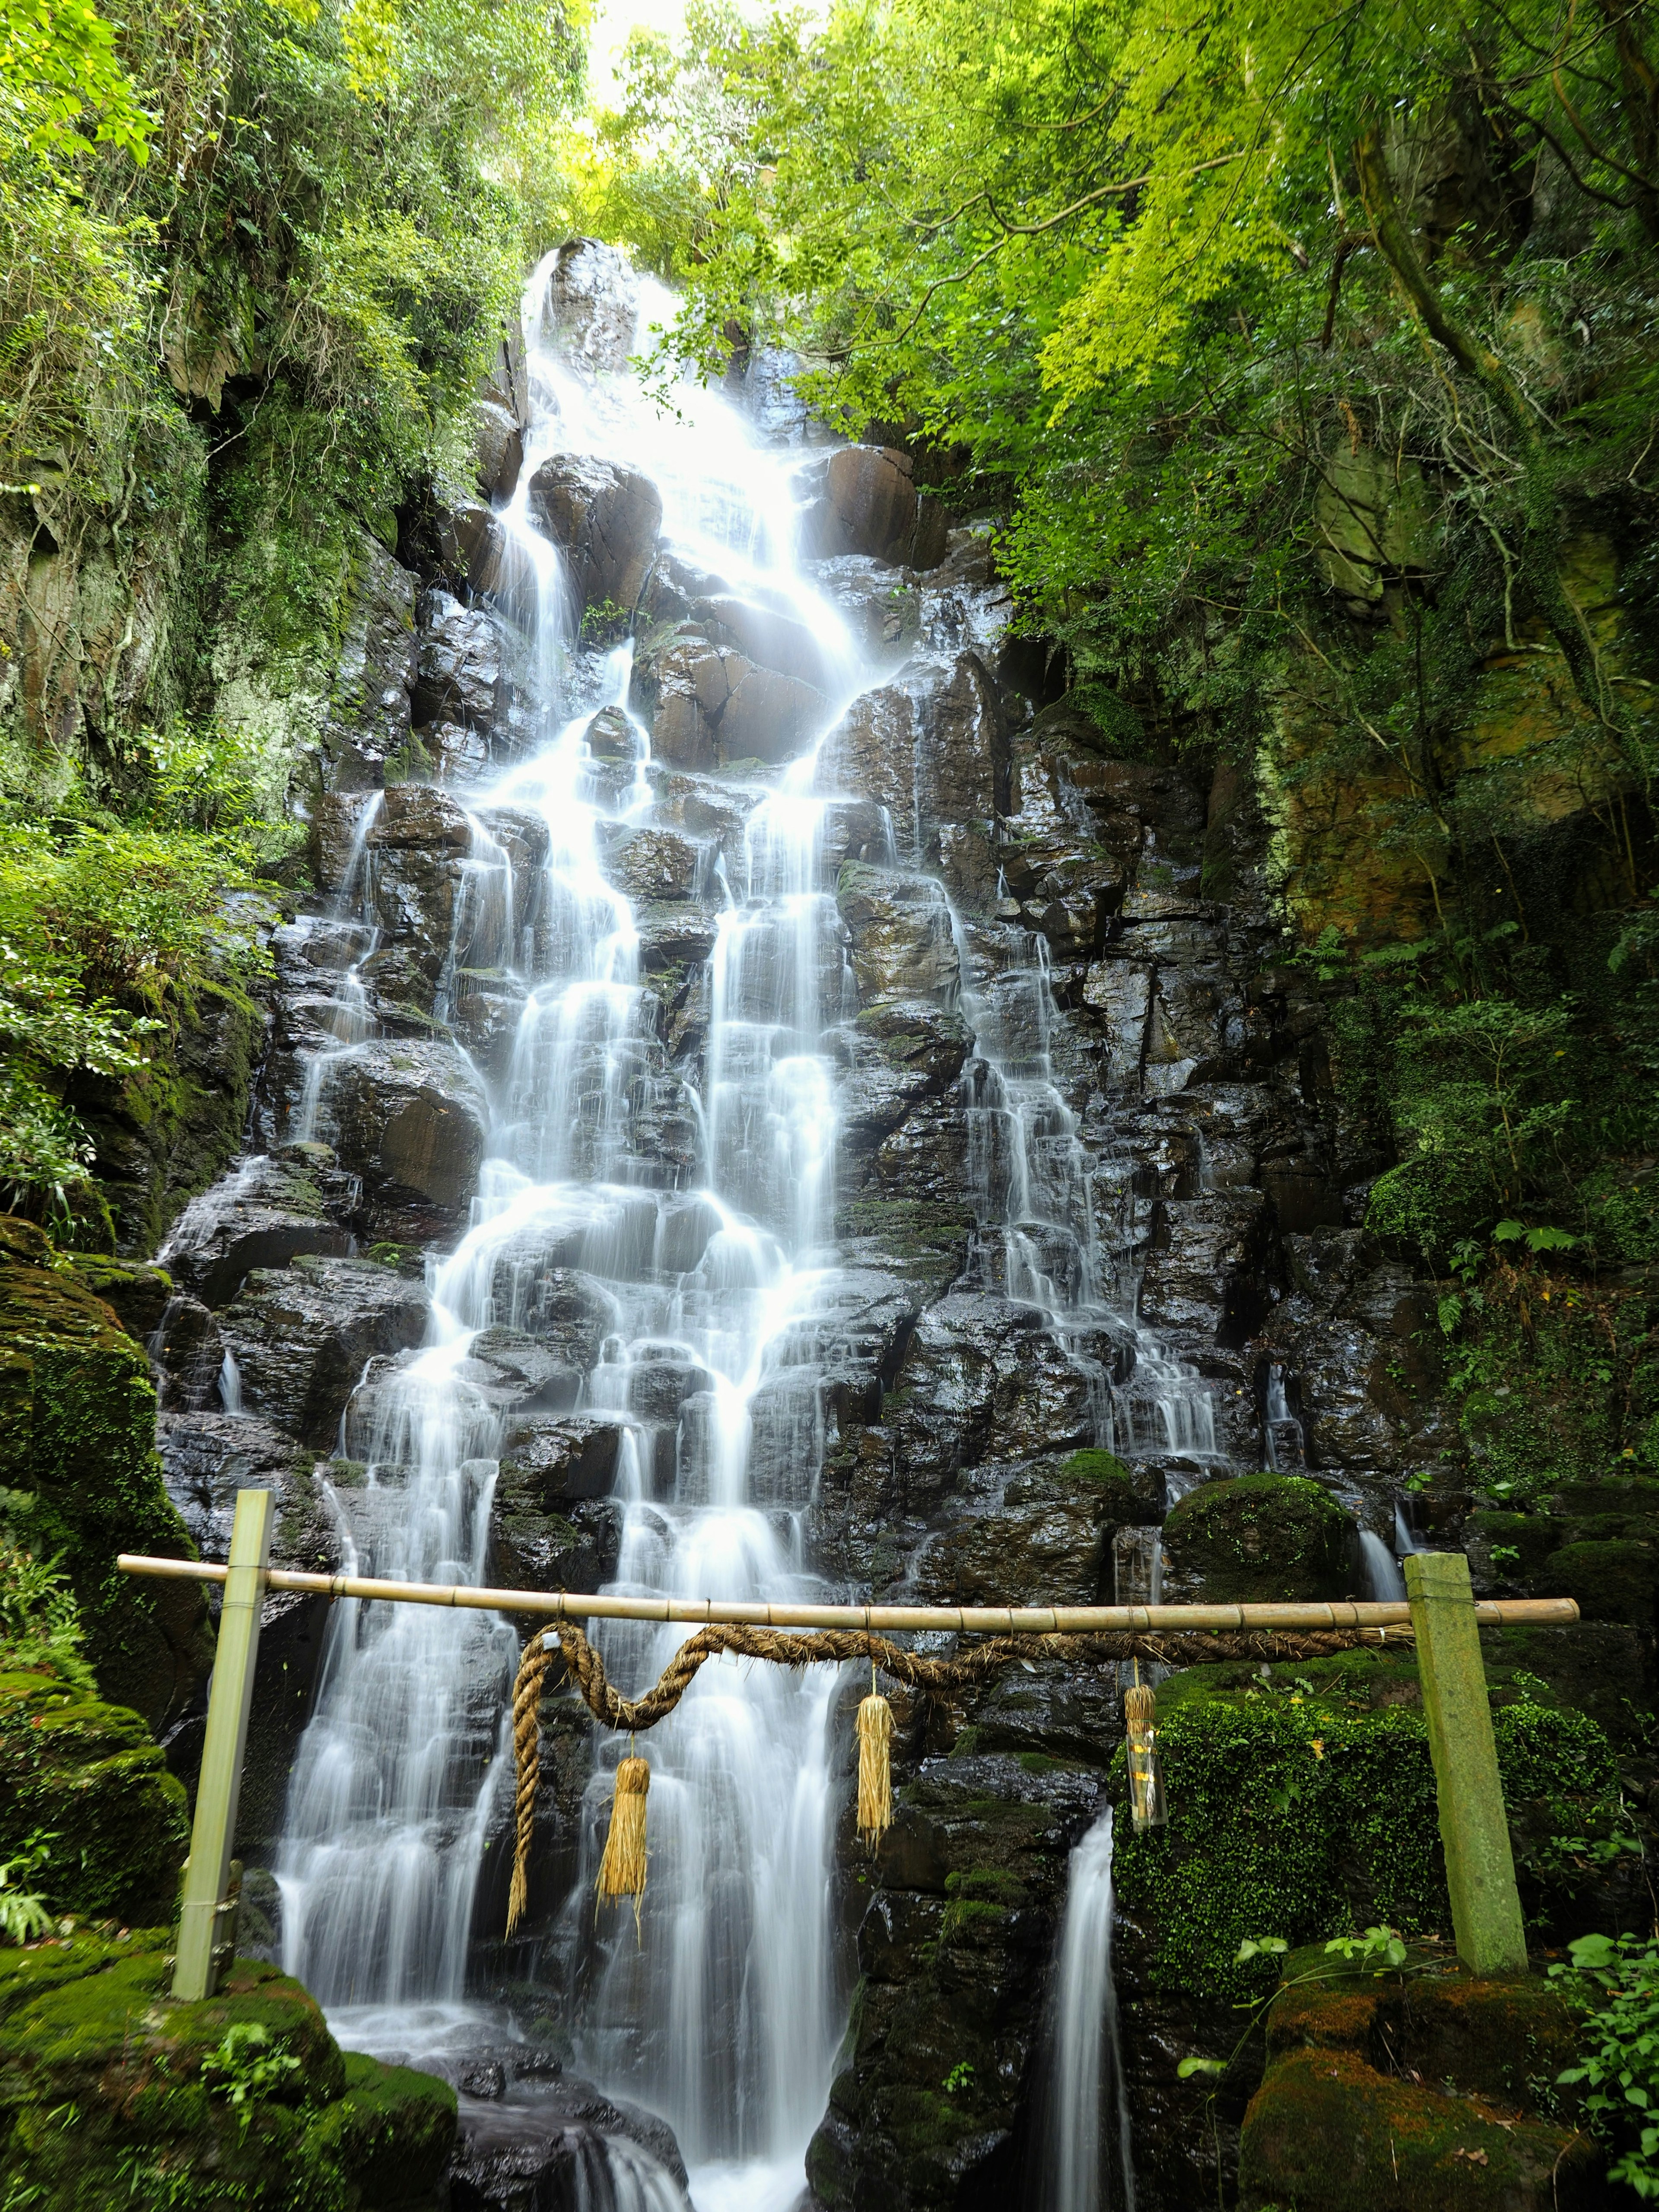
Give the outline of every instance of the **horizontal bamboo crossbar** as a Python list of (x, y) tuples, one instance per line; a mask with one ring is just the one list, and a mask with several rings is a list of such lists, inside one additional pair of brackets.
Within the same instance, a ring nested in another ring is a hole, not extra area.
[[(1364, 1629), (1409, 1628), (1412, 1613), (1406, 1601), (1036, 1607), (1031, 1608), (819, 1605), (537, 1592), (465, 1585), (438, 1585), (270, 1569), (264, 1578), (270, 1591), (534, 1614), (544, 1620), (605, 1620), (803, 1629), (939, 1632), (1008, 1635), (1098, 1634), (1115, 1632)], [(1579, 1606), (1568, 1597), (1476, 1601), (1473, 1610), (1480, 1625), (1571, 1625), (1579, 1620)], [(122, 1554), (116, 1563), (123, 1571), (142, 1577), (223, 1583), (228, 1569), (214, 1563)]]

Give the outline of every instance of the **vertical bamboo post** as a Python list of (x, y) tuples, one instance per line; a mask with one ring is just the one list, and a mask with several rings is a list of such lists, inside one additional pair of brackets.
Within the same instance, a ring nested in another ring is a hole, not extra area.
[(1404, 1564), (1434, 1771), (1455, 1942), (1459, 1955), (1474, 1975), (1484, 1978), (1523, 1973), (1527, 1968), (1526, 1944), (1467, 1559), (1462, 1553), (1408, 1555)]
[(214, 1995), (217, 1978), (216, 1948), (228, 1877), (257, 1657), (261, 1611), (270, 1544), (271, 1494), (268, 1490), (242, 1490), (237, 1495), (189, 1857), (186, 1863), (173, 1996), (182, 2000), (200, 2000)]

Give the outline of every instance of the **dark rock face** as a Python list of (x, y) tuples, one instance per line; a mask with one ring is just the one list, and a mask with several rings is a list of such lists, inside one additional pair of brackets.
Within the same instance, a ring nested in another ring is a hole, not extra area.
[(162, 1248), (161, 1261), (177, 1284), (210, 1308), (227, 1304), (252, 1267), (280, 1267), (303, 1252), (343, 1255), (349, 1249), (349, 1234), (328, 1216), (319, 1178), (333, 1164), (327, 1147), (297, 1145), (276, 1156), (255, 1156), (187, 1206)]
[(407, 744), (410, 726), (410, 690), (416, 655), (414, 610), (418, 581), (365, 532), (360, 541), (360, 572), (323, 734), (330, 786), (339, 792), (378, 790), (386, 781), (387, 762)]
[(332, 1443), (347, 1400), (372, 1355), (392, 1353), (419, 1343), (428, 1325), (428, 1302), (424, 1291), (389, 1270), (364, 1261), (326, 1259), (307, 1255), (285, 1270), (254, 1270), (221, 1319), (224, 1340), (240, 1370), (245, 1407), (303, 1443), (325, 1448)]
[(661, 519), (661, 500), (654, 484), (642, 476), (587, 457), (560, 456), (543, 465), (532, 482), (531, 500), (542, 527), (565, 556), (577, 608), (607, 604), (631, 611), (638, 600), (654, 555)]
[(487, 1112), (482, 1086), (461, 1054), (447, 1044), (402, 1040), (368, 1043), (343, 1060), (334, 1077), (331, 1101), (340, 1161), (362, 1180), (362, 1218), (371, 1233), (414, 1243), (440, 1233), (465, 1218), (483, 1152)]

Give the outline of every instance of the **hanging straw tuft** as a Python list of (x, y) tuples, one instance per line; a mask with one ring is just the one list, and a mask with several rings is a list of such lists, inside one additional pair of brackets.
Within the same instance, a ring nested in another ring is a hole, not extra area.
[(1123, 1693), (1123, 1708), (1127, 1735), (1127, 1753), (1133, 1822), (1136, 1832), (1168, 1824), (1158, 1747), (1154, 1689), (1137, 1683)]
[(602, 1898), (630, 1897), (635, 1900), (636, 1925), (647, 1880), (646, 1815), (650, 1771), (645, 1759), (631, 1754), (622, 1761), (617, 1771), (611, 1819), (597, 1881), (598, 1894)]
[(893, 1820), (890, 1747), (895, 1725), (889, 1702), (873, 1687), (873, 1667), (872, 1692), (861, 1702), (856, 1717), (860, 1754), (856, 1826), (860, 1837), (873, 1849)]

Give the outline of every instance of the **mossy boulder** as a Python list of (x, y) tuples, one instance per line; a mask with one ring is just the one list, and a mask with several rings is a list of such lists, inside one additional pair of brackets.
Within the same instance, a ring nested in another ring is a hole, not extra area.
[(1481, 1983), (1453, 1959), (1418, 1954), (1401, 1974), (1356, 1973), (1317, 1948), (1291, 1954), (1267, 2022), (1267, 2067), (1241, 2130), (1239, 2203), (1248, 2212), (1293, 2203), (1299, 2212), (1343, 2212), (1373, 2201), (1419, 2212), (1501, 2207), (1504, 2212), (1549, 2212), (1607, 2203), (1604, 2163), (1556, 2081), (1577, 2056), (1574, 2019), (1560, 1992), (1538, 1977)]
[(456, 2095), (438, 2079), (339, 2051), (313, 1999), (297, 1984), (263, 1964), (237, 1960), (221, 1995), (203, 2003), (175, 2003), (167, 1994), (172, 1966), (161, 1930), (120, 1942), (82, 1934), (27, 1949), (0, 1950), (0, 2186), (31, 2212), (105, 2212), (114, 2203), (191, 2212), (418, 2212), (440, 2205), (455, 2129)]
[(143, 1926), (171, 1918), (188, 1842), (185, 1796), (142, 1718), (131, 1710), (107, 1705), (54, 1675), (31, 1672), (0, 1672), (0, 1858), (6, 1858), (35, 1833), (53, 1837), (50, 1856), (30, 1882), (56, 1911)]
[(141, 1583), (120, 1574), (113, 1563), (121, 1551), (189, 1558), (195, 1550), (167, 1493), (155, 1448), (156, 1398), (144, 1354), (112, 1312), (58, 1261), (46, 1237), (28, 1224), (0, 1218), (0, 1486), (15, 1538), (41, 1560), (60, 1556), (86, 1623), (88, 1655), (103, 1694), (159, 1727), (184, 1707), (212, 1662), (206, 1603), (198, 1587), (185, 1583)]
[(1061, 1480), (1079, 1486), (1097, 1510), (1102, 1524), (1109, 1528), (1156, 1525), (1163, 1519), (1163, 1480), (1155, 1468), (1131, 1465), (1108, 1450), (1094, 1449), (1079, 1451), (1060, 1464), (1057, 1471)]
[(1551, 1553), (1544, 1562), (1542, 1577), (1552, 1595), (1569, 1596), (1578, 1601), (1582, 1619), (1590, 1621), (1623, 1623), (1650, 1632), (1655, 1623), (1656, 1595), (1659, 1594), (1659, 1547), (1626, 1537), (1571, 1542)]
[(1164, 1546), (1170, 1567), (1164, 1588), (1170, 1601), (1316, 1601), (1342, 1598), (1351, 1588), (1357, 1564), (1358, 1531), (1342, 1507), (1320, 1484), (1308, 1478), (1264, 1474), (1205, 1483), (1178, 1501), (1164, 1524)]
[[(1246, 2001), (1268, 1993), (1273, 1970), (1261, 1960), (1237, 1961), (1243, 1939), (1272, 1933), (1299, 1944), (1385, 1922), (1416, 1937), (1450, 1931), (1435, 1784), (1424, 1717), (1407, 1701), (1406, 1660), (1356, 1651), (1333, 1661), (1287, 1663), (1263, 1677), (1243, 1664), (1188, 1670), (1158, 1689), (1168, 1828), (1121, 1835), (1114, 1871), (1124, 1912), (1154, 1935), (1150, 1979), (1161, 1992), (1206, 2004)], [(1555, 1828), (1592, 1833), (1596, 1808), (1617, 1790), (1617, 1769), (1604, 1735), (1585, 1715), (1522, 1704), (1494, 1712), (1493, 1724), (1506, 1802), (1522, 1826), (1519, 1875), (1535, 1929), (1582, 1933), (1572, 1893), (1579, 1875), (1545, 1856), (1528, 1863), (1526, 1814), (1534, 1804), (1549, 1803)], [(1113, 1792), (1127, 1800), (1121, 1759), (1113, 1769)]]

